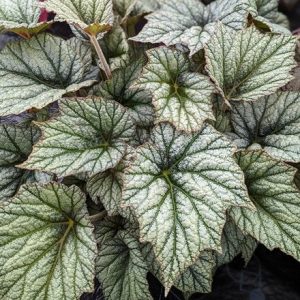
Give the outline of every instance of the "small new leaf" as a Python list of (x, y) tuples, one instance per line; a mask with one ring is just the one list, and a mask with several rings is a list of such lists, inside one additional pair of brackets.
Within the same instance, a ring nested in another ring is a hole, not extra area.
[(47, 9), (47, 11), (52, 11), (56, 13), (55, 21), (65, 21), (73, 25), (77, 26), (88, 34), (96, 36), (99, 33), (104, 32), (109, 30), (113, 24), (112, 0), (48, 0), (41, 3), (41, 6)]
[(279, 92), (270, 96), (262, 98), (255, 102), (245, 103), (236, 103), (233, 105), (232, 118), (231, 116), (234, 133), (229, 133), (239, 148), (253, 147), (255, 145), (262, 148), (272, 156), (277, 159), (292, 162), (300, 162), (300, 93), (296, 92)]
[(54, 172), (60, 176), (66, 176), (79, 173), (88, 172), (92, 175), (116, 166), (125, 154), (127, 146), (127, 142), (132, 138), (135, 132), (135, 128), (134, 124), (126, 110), (120, 106), (117, 102), (95, 98), (61, 100), (60, 104), (60, 115), (54, 119), (44, 123), (39, 124), (43, 134), (42, 138), (34, 147), (33, 151), (27, 161), (23, 163), (20, 167), (28, 169), (39, 169), (50, 172)]
[(32, 150), (33, 143), (37, 140), (40, 135), (40, 133), (37, 127), (32, 127), (26, 128), (13, 125), (0, 125), (0, 175), (1, 179), (0, 184), (0, 195), (1, 201), (7, 200), (15, 194), (22, 183), (26, 182), (26, 171), (14, 166), (25, 161)]
[(128, 300), (152, 299), (148, 286), (147, 277), (148, 267), (142, 255), (140, 243), (129, 231), (121, 230), (115, 236), (107, 240), (99, 246), (99, 252), (96, 263), (97, 276), (102, 284), (104, 294), (107, 300), (117, 300), (121, 299)]
[(239, 206), (252, 207), (243, 180), (243, 174), (232, 157), (234, 149), (230, 143), (218, 132), (208, 125), (195, 134), (186, 134), (178, 132), (170, 125), (162, 124), (154, 129), (151, 143), (146, 144), (137, 149), (137, 155), (131, 166), (125, 170), (123, 197), (124, 206), (130, 206), (138, 221), (140, 226), (141, 241), (152, 243), (155, 255), (162, 269), (162, 277), (167, 291), (177, 280), (179, 275), (195, 262), (203, 250), (210, 249), (221, 250), (221, 234), (226, 219), (225, 210), (231, 206)]
[(137, 81), (136, 86), (142, 89), (147, 90), (152, 94), (152, 101), (155, 108), (156, 116), (156, 123), (167, 121), (171, 122), (177, 129), (189, 132), (201, 129), (203, 122), (207, 119), (214, 119), (212, 108), (212, 100), (211, 98), (214, 88), (208, 77), (195, 73), (189, 72), (190, 65), (188, 59), (179, 51), (163, 47), (151, 49), (147, 53), (149, 61), (144, 68), (141, 76)]
[(96, 242), (93, 236), (93, 227), (86, 217), (85, 197), (77, 186), (68, 187), (54, 183), (44, 185), (35, 184), (22, 186), (19, 193), (11, 200), (0, 207), (0, 293), (1, 299), (14, 300), (14, 299), (33, 300), (43, 299), (47, 300), (60, 299), (66, 300), (79, 298), (83, 292), (88, 292), (93, 289), (94, 269), (94, 262), (96, 254)]
[(219, 24), (215, 35), (205, 47), (206, 63), (206, 69), (209, 75), (216, 85), (221, 94), (227, 102), (231, 100), (237, 100), (254, 101), (261, 97), (269, 95), (273, 93), (290, 81), (294, 77), (289, 73), (296, 65), (294, 60), (295, 50), (295, 38), (290, 35), (277, 35), (270, 33), (261, 33), (253, 26), (238, 32)]
[(294, 183), (294, 177), (296, 169), (270, 157), (260, 150), (257, 151), (244, 151), (240, 152), (236, 155), (239, 164), (245, 174), (245, 178), (250, 197), (256, 207), (256, 212), (241, 208), (232, 208), (230, 212), (231, 217), (242, 231), (249, 234), (270, 249), (278, 248), (299, 260), (300, 258), (300, 237), (299, 233), (300, 227), (299, 217), (300, 211), (300, 194)]
[(1, 51), (0, 62), (0, 116), (11, 114), (18, 114), (26, 110), (33, 108), (41, 109), (48, 104), (60, 99), (65, 93), (76, 91), (83, 87), (89, 86), (96, 81), (87, 79), (92, 69), (92, 61), (90, 48), (74, 38), (70, 39), (66, 41), (48, 34), (41, 34), (29, 40), (24, 40), (6, 45)]

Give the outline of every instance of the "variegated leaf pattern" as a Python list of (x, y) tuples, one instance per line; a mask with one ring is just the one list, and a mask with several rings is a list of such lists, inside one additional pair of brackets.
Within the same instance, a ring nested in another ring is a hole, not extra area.
[(136, 84), (137, 87), (148, 91), (152, 94), (152, 101), (155, 108), (156, 116), (156, 123), (168, 121), (174, 125), (177, 129), (189, 132), (200, 130), (205, 119), (214, 119), (212, 108), (212, 95), (214, 88), (208, 77), (194, 72), (190, 72), (190, 65), (187, 57), (177, 50), (172, 50), (165, 47), (151, 49), (147, 53), (149, 62), (144, 68), (142, 74)]
[(221, 21), (228, 26), (235, 29), (240, 29), (246, 26), (248, 11), (246, 10), (249, 6), (246, 1), (222, 0), (217, 0), (206, 6), (198, 0), (185, 0), (183, 1), (171, 0), (165, 2), (160, 9), (146, 17), (148, 22), (140, 33), (131, 40), (142, 42), (159, 43), (163, 43), (168, 46), (178, 44), (186, 44), (191, 51), (191, 56), (201, 49), (209, 40), (216, 27), (217, 21)]
[(273, 95), (261, 98), (255, 102), (245, 103), (242, 102), (234, 104), (231, 119), (234, 133), (229, 134), (232, 138), (239, 148), (262, 148), (272, 156), (280, 160), (292, 162), (300, 162), (300, 93), (296, 92), (278, 92)]
[(294, 57), (296, 43), (294, 37), (290, 35), (278, 35), (270, 33), (263, 34), (253, 26), (241, 31), (236, 32), (228, 28), (223, 25), (219, 24), (218, 29), (215, 35), (205, 47), (206, 63), (206, 69), (209, 75), (216, 85), (219, 91), (226, 101), (235, 100), (254, 101), (261, 97), (269, 95), (273, 93), (290, 81), (294, 77), (289, 73), (296, 65)]
[(66, 41), (60, 38), (47, 34), (41, 34), (29, 40), (23, 40), (8, 44), (5, 48), (1, 50), (0, 61), (0, 116), (11, 114), (18, 114), (26, 110), (33, 108), (40, 109), (53, 102), (58, 100), (66, 93), (77, 91), (82, 87), (86, 87), (92, 85), (96, 78), (92, 78), (92, 65), (91, 52), (90, 48), (74, 38), (70, 39)]
[(296, 169), (284, 163), (274, 159), (269, 156), (261, 150), (255, 151), (244, 151), (237, 153), (237, 161), (245, 174), (245, 178), (250, 197), (256, 207), (256, 211), (251, 211), (241, 208), (232, 208), (230, 212), (231, 217), (242, 231), (249, 234), (270, 249), (278, 248), (299, 260), (300, 258), (300, 237), (299, 233), (300, 227), (299, 217), (300, 211), (300, 193), (294, 182), (294, 177)]
[(153, 106), (151, 102), (151, 97), (148, 92), (141, 88), (131, 87), (134, 83), (141, 74), (143, 64), (142, 60), (138, 60), (132, 63), (125, 67), (114, 71), (113, 74), (112, 79), (101, 83), (93, 87), (93, 94), (104, 98), (113, 100), (117, 101), (128, 109), (128, 111), (137, 124), (144, 126), (153, 124), (154, 118), (154, 111)]
[(126, 153), (127, 143), (133, 136), (135, 132), (135, 126), (130, 116), (125, 109), (120, 106), (117, 102), (97, 98), (77, 99), (70, 99), (60, 101), (60, 109), (61, 115), (47, 122), (39, 124), (43, 134), (42, 138), (34, 147), (33, 151), (26, 162), (21, 165), (22, 168), (33, 169), (38, 169), (49, 172), (54, 172), (60, 176), (64, 176), (86, 172), (92, 175), (106, 170), (115, 167)]
[(36, 142), (40, 135), (40, 132), (37, 127), (22, 127), (15, 125), (4, 125), (0, 125), (0, 175), (1, 179), (0, 184), (0, 200), (5, 201), (15, 195), (22, 183), (25, 183), (29, 175), (26, 171), (14, 166), (25, 161), (32, 150), (32, 145)]
[(78, 187), (68, 187), (55, 183), (44, 185), (35, 184), (22, 186), (19, 193), (12, 199), (0, 207), (0, 293), (1, 299), (14, 300), (14, 299), (29, 300), (43, 299), (48, 300), (58, 299), (69, 300), (79, 298), (83, 292), (89, 292), (93, 289), (93, 285), (96, 251), (96, 242), (93, 236), (93, 227), (87, 217), (87, 210), (85, 204), (85, 197)]
[(0, 31), (11, 31), (16, 33), (24, 37), (30, 37), (32, 34), (37, 33), (49, 25), (46, 23), (39, 22), (40, 13), (40, 9), (38, 6), (39, 0), (0, 0)]
[(248, 198), (241, 171), (233, 159), (233, 147), (221, 134), (208, 125), (195, 134), (186, 134), (176, 131), (171, 125), (163, 124), (155, 128), (152, 137), (152, 142), (138, 148), (136, 158), (130, 167), (125, 170), (123, 198), (124, 206), (130, 206), (140, 225), (141, 241), (152, 243), (155, 255), (162, 269), (162, 278), (167, 290), (177, 281), (179, 275), (195, 262), (203, 250), (208, 249), (221, 250), (221, 234), (226, 219), (225, 210), (231, 206), (239, 206), (252, 207)]
[(109, 300), (117, 300), (121, 299), (128, 300), (152, 299), (148, 286), (147, 277), (148, 267), (142, 255), (140, 242), (127, 230), (119, 230), (116, 235), (99, 245), (99, 252), (96, 264), (97, 277), (102, 284), (105, 297)]
[(257, 246), (257, 241), (248, 234), (244, 234), (230, 218), (228, 218), (223, 230), (222, 243), (222, 254), (215, 253), (217, 266), (220, 266), (230, 262), (238, 255), (241, 254), (246, 264), (250, 261)]
[(269, 28), (273, 32), (286, 34), (290, 34), (289, 27), (289, 22), (286, 16), (279, 12), (278, 11), (279, 0), (249, 0), (250, 8), (250, 12), (255, 21), (263, 24)]
[(93, 35), (109, 30), (113, 24), (112, 0), (48, 0), (41, 3), (41, 6), (47, 9), (47, 11), (52, 11), (56, 13), (56, 21), (65, 21), (73, 25), (78, 27), (83, 30), (87, 33)]
[(108, 32), (100, 42), (99, 42), (106, 58), (109, 63), (111, 70), (114, 70), (123, 67), (125, 67), (128, 62), (129, 58), (129, 45), (126, 36), (126, 34), (120, 25), (115, 25), (110, 32)]

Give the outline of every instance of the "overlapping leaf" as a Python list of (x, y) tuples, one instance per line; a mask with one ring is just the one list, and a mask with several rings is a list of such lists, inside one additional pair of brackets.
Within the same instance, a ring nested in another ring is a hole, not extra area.
[(109, 33), (105, 35), (105, 36), (100, 42), (101, 47), (110, 66), (111, 70), (114, 70), (124, 66), (128, 63), (129, 57), (129, 47), (125, 32), (120, 25), (115, 25)]
[(195, 262), (203, 250), (208, 249), (221, 250), (221, 236), (226, 217), (225, 212), (228, 207), (233, 205), (251, 207), (243, 180), (243, 176), (240, 170), (232, 158), (233, 148), (229, 142), (218, 132), (208, 125), (195, 134), (186, 134), (177, 132), (171, 125), (163, 124), (155, 128), (152, 138), (152, 143), (139, 147), (136, 158), (132, 164), (125, 172), (123, 197), (125, 206), (130, 206), (140, 225), (141, 241), (152, 243), (155, 255), (161, 267), (163, 280), (167, 290), (175, 283), (179, 275)]
[(258, 24), (261, 23), (269, 28), (273, 32), (288, 34), (290, 33), (289, 29), (289, 22), (286, 16), (279, 12), (278, 11), (279, 0), (249, 0), (250, 8), (250, 12), (252, 16)]
[(89, 78), (92, 68), (91, 52), (89, 47), (74, 38), (66, 41), (48, 34), (41, 34), (29, 40), (24, 40), (9, 44), (1, 51), (0, 60), (0, 115), (17, 114), (34, 107), (40, 109), (48, 104), (57, 100), (66, 93), (75, 91), (83, 87), (91, 85), (94, 81)]
[(246, 25), (248, 12), (246, 10), (249, 6), (246, 1), (222, 0), (215, 1), (206, 7), (204, 4), (196, 0), (186, 0), (182, 1), (172, 0), (165, 2), (159, 10), (146, 17), (148, 22), (143, 29), (133, 40), (141, 42), (159, 43), (163, 43), (168, 46), (182, 43), (187, 45), (193, 54), (203, 48), (210, 38), (216, 27), (217, 21), (221, 21), (228, 26), (235, 29), (241, 29)]
[(148, 64), (144, 67), (142, 75), (138, 80), (136, 86), (142, 89), (148, 90), (153, 96), (152, 100), (156, 111), (156, 122), (170, 121), (178, 129), (190, 132), (199, 130), (206, 119), (214, 119), (212, 109), (211, 96), (214, 89), (208, 77), (197, 73), (189, 72), (189, 60), (179, 51), (162, 47), (152, 49), (147, 52), (149, 60)]
[(123, 158), (118, 164), (117, 166), (104, 172), (95, 175), (88, 179), (86, 188), (93, 201), (97, 203), (101, 202), (105, 208), (109, 216), (120, 215), (125, 217), (129, 215), (126, 213), (126, 209), (121, 208), (123, 177), (124, 169), (129, 166), (131, 160), (134, 154), (134, 150), (130, 147), (127, 147), (127, 152)]
[(38, 138), (40, 134), (37, 127), (33, 127), (25, 128), (13, 125), (0, 125), (0, 175), (1, 179), (0, 184), (0, 200), (4, 201), (13, 196), (16, 192), (22, 183), (26, 182), (27, 172), (23, 170), (14, 166), (23, 162), (27, 158), (30, 153), (32, 149), (33, 144)]
[(85, 198), (78, 188), (74, 186), (69, 188), (65, 186), (53, 183), (41, 186), (37, 184), (22, 186), (19, 194), (0, 208), (0, 293), (1, 299), (14, 300), (14, 299), (31, 300), (43, 299), (47, 300), (60, 299), (77, 299), (84, 291), (88, 292), (93, 289), (94, 265), (96, 250), (96, 243), (93, 236), (93, 227), (86, 217), (87, 213), (85, 205)]
[(211, 286), (213, 281), (213, 277), (216, 264), (215, 254), (211, 251), (204, 251), (200, 256), (196, 262), (191, 266), (180, 276), (175, 286), (182, 291), (188, 296), (194, 293), (207, 293), (211, 292)]
[(113, 72), (112, 79), (101, 83), (93, 88), (93, 94), (100, 96), (106, 99), (109, 99), (117, 101), (127, 108), (129, 112), (135, 121), (139, 124), (145, 126), (149, 125), (153, 123), (154, 116), (154, 112), (153, 107), (151, 103), (151, 97), (144, 89), (140, 88), (131, 88), (131, 87), (135, 81), (140, 75), (142, 68), (142, 61), (139, 60), (127, 66)]
[(253, 103), (237, 103), (233, 106), (232, 119), (234, 134), (230, 134), (239, 148), (247, 148), (254, 144), (258, 147), (262, 147), (266, 151), (272, 156), (278, 159), (293, 162), (300, 162), (300, 93), (296, 92), (279, 92), (275, 94), (261, 99)]
[(87, 172), (94, 174), (107, 170), (116, 166), (125, 154), (127, 146), (127, 142), (132, 138), (135, 132), (135, 128), (129, 114), (116, 102), (98, 98), (76, 99), (70, 99), (61, 101), (60, 106), (60, 116), (48, 122), (39, 125), (43, 133), (43, 137), (35, 146), (28, 160), (21, 165), (21, 167), (31, 169), (39, 169), (50, 172), (54, 172), (60, 176), (65, 176), (78, 173)]
[(216, 258), (217, 266), (220, 266), (227, 263), (231, 262), (237, 255), (241, 254), (246, 264), (250, 261), (257, 246), (257, 241), (249, 235), (243, 233), (234, 223), (230, 218), (226, 223), (223, 230), (222, 243), (222, 254), (216, 254)]
[(40, 13), (40, 9), (38, 6), (38, 0), (29, 0), (25, 1), (21, 0), (0, 0), (0, 31), (11, 31), (28, 38), (31, 34), (36, 33), (44, 28), (46, 28), (48, 24), (40, 23), (39, 21)]
[(262, 151), (244, 151), (237, 154), (238, 163), (245, 173), (246, 181), (250, 197), (257, 209), (256, 211), (251, 211), (241, 208), (233, 208), (229, 214), (242, 231), (249, 234), (270, 249), (279, 248), (283, 251), (299, 260), (300, 258), (300, 237), (299, 233), (300, 227), (299, 217), (300, 211), (300, 193), (297, 189), (294, 183), (294, 177), (296, 170), (282, 162), (274, 159), (269, 156)]
[(113, 7), (116, 12), (122, 17), (122, 19), (126, 18), (132, 11), (134, 8), (137, 2), (137, 0), (113, 0)]
[(295, 40), (292, 36), (284, 35), (275, 35), (270, 33), (262, 34), (253, 26), (244, 30), (236, 32), (220, 24), (219, 23), (217, 32), (207, 45), (205, 49), (207, 63), (206, 68), (211, 78), (215, 83), (220, 92), (226, 101), (233, 100), (239, 100), (252, 101), (256, 100), (260, 97), (266, 96), (271, 94), (291, 80), (294, 77), (289, 73), (295, 65), (294, 57), (295, 45)]
[(92, 35), (96, 35), (101, 32), (109, 30), (113, 23), (112, 0), (48, 0), (40, 4), (49, 11), (56, 12), (56, 21), (66, 21), (71, 24), (77, 26), (83, 30), (87, 33)]
[(140, 243), (136, 239), (130, 232), (122, 230), (118, 232), (116, 236), (106, 240), (99, 248), (99, 252), (96, 264), (97, 276), (101, 282), (106, 299), (111, 300), (117, 300), (121, 299), (128, 300), (152, 299), (148, 288), (147, 277), (148, 267), (142, 255)]

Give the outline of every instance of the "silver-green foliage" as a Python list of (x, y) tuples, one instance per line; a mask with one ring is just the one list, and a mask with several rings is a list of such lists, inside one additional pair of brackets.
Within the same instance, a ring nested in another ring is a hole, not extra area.
[[(294, 75), (296, 39), (291, 35), (286, 17), (278, 11), (278, 0), (216, 0), (205, 6), (200, 0), (152, 0), (46, 0), (0, 0), (0, 31), (9, 31), (23, 37), (9, 43), (0, 51), (0, 299), (11, 300), (57, 300), (77, 300), (84, 293), (93, 292), (95, 277), (100, 283), (105, 300), (148, 300), (152, 299), (147, 280), (149, 271), (164, 285), (166, 295), (173, 286), (180, 290), (187, 299), (193, 292), (210, 293), (216, 269), (240, 254), (248, 264), (259, 242), (271, 249), (278, 248), (300, 261), (300, 166), (300, 91), (290, 82)], [(75, 36), (67, 39), (52, 35), (59, 27), (60, 22), (67, 22)], [(56, 13), (54, 21), (40, 22), (40, 8)]]

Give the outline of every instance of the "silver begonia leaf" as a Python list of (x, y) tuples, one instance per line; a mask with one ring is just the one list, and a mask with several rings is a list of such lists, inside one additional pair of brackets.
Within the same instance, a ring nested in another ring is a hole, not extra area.
[(93, 87), (93, 94), (104, 98), (113, 100), (117, 101), (124, 106), (128, 108), (128, 111), (137, 124), (144, 126), (153, 124), (154, 118), (154, 111), (153, 106), (151, 102), (151, 97), (147, 91), (142, 88), (136, 87), (131, 87), (134, 83), (141, 74), (143, 64), (141, 60), (136, 60), (138, 61), (132, 63), (125, 67), (114, 71), (113, 74), (112, 79), (103, 82)]
[(269, 33), (263, 34), (253, 26), (241, 31), (236, 32), (219, 23), (218, 29), (215, 35), (205, 47), (206, 65), (206, 69), (209, 75), (216, 85), (219, 91), (226, 101), (235, 100), (254, 101), (261, 97), (269, 95), (273, 93), (290, 81), (294, 77), (289, 73), (296, 65), (294, 58), (296, 42), (294, 37), (290, 35), (280, 35)]
[(128, 231), (124, 230), (119, 230), (116, 235), (112, 236), (110, 239), (106, 239), (103, 243), (99, 245), (99, 253), (97, 259), (96, 266), (97, 276), (102, 284), (103, 292), (106, 298), (104, 299), (113, 300), (131, 300), (152, 299), (148, 286), (147, 277), (148, 267), (142, 255), (140, 242)]
[(188, 59), (179, 50), (172, 50), (165, 47), (160, 47), (147, 51), (148, 59), (148, 63), (144, 68), (142, 74), (137, 81), (136, 87), (149, 91), (152, 95), (152, 100), (156, 114), (156, 123), (167, 121), (171, 122), (177, 129), (189, 132), (198, 130), (202, 127), (203, 123), (206, 119), (214, 119), (212, 108), (212, 95), (214, 88), (208, 77), (194, 72), (189, 72), (190, 65)]
[(75, 26), (77, 26), (85, 32), (91, 35), (96, 35), (99, 33), (104, 32), (110, 29), (113, 24), (114, 17), (112, 7), (112, 0), (48, 0), (39, 4), (48, 10), (56, 13), (55, 21), (65, 21)]
[(36, 142), (40, 135), (40, 132), (37, 127), (20, 127), (16, 125), (0, 125), (0, 174), (1, 178), (0, 185), (0, 200), (5, 201), (15, 195), (22, 183), (25, 183), (29, 174), (24, 170), (22, 170), (14, 166), (25, 161), (32, 150), (32, 145)]
[(17, 299), (24, 300), (51, 300), (56, 299), (69, 300), (78, 299), (82, 293), (92, 291), (93, 285), (96, 251), (96, 242), (93, 235), (93, 227), (87, 217), (87, 212), (84, 194), (76, 186), (68, 187), (55, 183), (44, 185), (35, 184), (29, 185), (23, 185), (17, 195), (0, 207), (0, 295), (1, 299), (13, 300)]
[(37, 169), (49, 172), (53, 172), (61, 176), (65, 176), (87, 172), (92, 175), (114, 167), (118, 164), (126, 152), (127, 144), (133, 136), (135, 132), (135, 126), (130, 116), (124, 108), (116, 102), (97, 98), (76, 99), (71, 98), (60, 102), (60, 115), (57, 117), (47, 122), (38, 124), (43, 134), (41, 140), (34, 146), (33, 151), (27, 160), (20, 167), (28, 169)]
[(22, 40), (18, 42), (10, 43), (1, 51), (0, 60), (0, 116), (11, 114), (18, 114), (26, 110), (33, 108), (40, 109), (53, 102), (59, 99), (66, 93), (77, 91), (82, 87), (86, 87), (91, 85), (96, 81), (89, 77), (92, 70), (91, 48), (74, 38), (70, 39), (66, 41), (60, 38), (47, 34), (41, 34), (34, 37), (30, 40)]
[(296, 169), (284, 163), (272, 158), (260, 149), (253, 151), (244, 151), (237, 153), (237, 159), (240, 166), (245, 174), (245, 178), (250, 197), (256, 207), (256, 211), (250, 211), (246, 209), (237, 207), (230, 210), (230, 215), (240, 229), (244, 232), (249, 234), (270, 249), (278, 248), (299, 260), (300, 258), (300, 234), (299, 236), (300, 224), (299, 218), (300, 210), (300, 193), (294, 182), (294, 177)]
[(272, 156), (278, 159), (291, 162), (300, 162), (300, 93), (296, 92), (278, 92), (270, 96), (264, 97), (255, 102), (244, 103), (240, 102), (234, 104), (231, 119), (234, 133), (229, 134), (232, 138), (239, 148), (246, 148), (254, 146), (262, 148)]
[(123, 196), (123, 202), (125, 207), (129, 206), (139, 222), (142, 242), (149, 242), (153, 245), (154, 253), (161, 266), (163, 282), (167, 291), (184, 271), (195, 262), (203, 250), (210, 249), (221, 251), (221, 237), (226, 218), (225, 210), (231, 206), (244, 206), (252, 209), (243, 180), (243, 174), (232, 157), (234, 148), (224, 137), (209, 125), (194, 134), (186, 134), (176, 131), (171, 125), (163, 124), (154, 129), (152, 136), (152, 141), (138, 148), (136, 157), (131, 166), (125, 170)]

